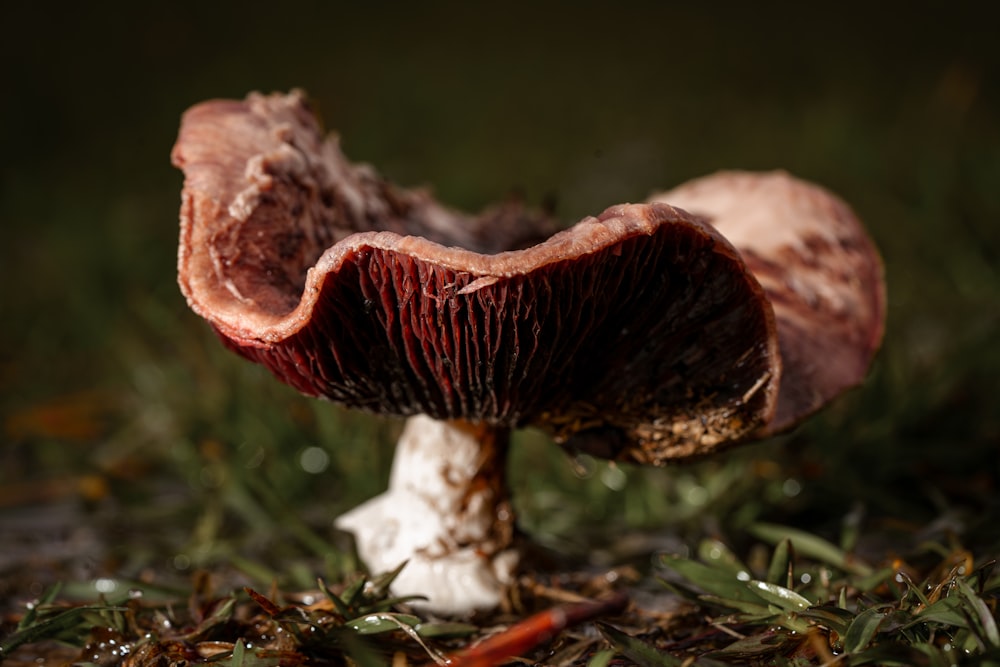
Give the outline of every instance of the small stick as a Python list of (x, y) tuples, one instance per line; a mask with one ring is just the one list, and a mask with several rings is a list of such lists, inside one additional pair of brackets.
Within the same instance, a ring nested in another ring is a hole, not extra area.
[(628, 604), (629, 599), (626, 593), (617, 592), (605, 599), (557, 606), (538, 613), (483, 641), (449, 658), (447, 665), (451, 667), (491, 667), (508, 658), (519, 656), (543, 642), (552, 638), (564, 629), (604, 615), (621, 613)]

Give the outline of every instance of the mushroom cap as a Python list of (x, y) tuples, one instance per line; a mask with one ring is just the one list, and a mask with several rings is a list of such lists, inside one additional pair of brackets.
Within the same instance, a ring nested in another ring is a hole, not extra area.
[(828, 190), (778, 171), (766, 173), (723, 172), (690, 181), (670, 191), (653, 196), (650, 201), (669, 202), (704, 218), (734, 245), (764, 289), (775, 313), (783, 369), (776, 414), (757, 435), (762, 437), (786, 430), (863, 380), (885, 333), (886, 291), (881, 258), (869, 235), (848, 205)]
[(367, 167), (347, 163), (334, 139), (325, 139), (300, 93), (203, 103), (186, 112), (172, 161), (184, 171), (178, 282), (191, 307), (210, 322), (230, 349), (269, 368), (277, 377), (304, 393), (375, 412), (474, 421), (503, 427), (540, 426), (560, 441), (582, 442), (599, 433), (601, 456), (650, 463), (705, 454), (760, 432), (773, 419), (781, 371), (774, 317), (765, 293), (733, 246), (702, 219), (666, 204), (620, 205), (553, 235), (551, 222), (508, 205), (472, 218), (442, 207), (424, 192), (394, 188)]

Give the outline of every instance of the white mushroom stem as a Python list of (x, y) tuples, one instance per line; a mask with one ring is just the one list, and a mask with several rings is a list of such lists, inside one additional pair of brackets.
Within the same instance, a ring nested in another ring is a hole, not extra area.
[(391, 586), (394, 595), (423, 595), (429, 599), (417, 605), (439, 614), (456, 615), (496, 607), (517, 563), (518, 555), (512, 547), (513, 518), (504, 475), (508, 432), (462, 422), (438, 421), (424, 415), (409, 418), (399, 439), (387, 491), (339, 517), (334, 525), (354, 534), (359, 555), (372, 573), (390, 571), (406, 560), (407, 564)]

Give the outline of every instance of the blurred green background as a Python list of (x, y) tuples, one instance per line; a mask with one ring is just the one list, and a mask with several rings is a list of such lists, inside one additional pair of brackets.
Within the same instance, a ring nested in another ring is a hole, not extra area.
[(567, 459), (539, 434), (523, 434), (514, 451), (513, 481), (524, 526), (541, 541), (571, 553), (603, 553), (601, 539), (642, 529), (639, 547), (682, 549), (690, 531), (716, 531), (739, 541), (739, 527), (761, 517), (837, 534), (852, 526), (863, 532), (947, 530), (994, 550), (1000, 461), (1000, 57), (992, 22), (957, 3), (910, 4), (904, 14), (862, 2), (808, 10), (799, 3), (596, 3), (554, 4), (257, 3), (164, 2), (5, 9), (0, 136), (0, 267), (3, 279), (0, 338), (0, 598), (33, 594), (54, 577), (89, 582), (105, 574), (168, 580), (203, 565), (229, 564), (263, 580), (274, 574), (308, 586), (315, 573), (348, 566), (329, 542), (331, 516), (383, 487), (397, 425), (305, 399), (224, 350), (180, 297), (175, 281), (177, 217), (182, 176), (168, 162), (182, 110), (203, 99), (304, 87), (351, 159), (369, 162), (402, 185), (430, 185), (445, 202), (472, 211), (513, 193), (538, 206), (551, 201), (567, 222), (721, 168), (785, 169), (835, 190), (855, 207), (883, 251), (889, 283), (889, 325), (884, 348), (866, 385), (793, 434), (695, 466), (653, 472)]

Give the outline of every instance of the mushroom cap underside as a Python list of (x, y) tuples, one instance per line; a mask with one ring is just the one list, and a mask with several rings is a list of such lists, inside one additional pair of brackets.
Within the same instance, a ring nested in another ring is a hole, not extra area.
[(703, 454), (761, 433), (774, 416), (781, 366), (772, 307), (738, 251), (710, 225), (685, 211), (663, 204), (620, 205), (553, 235), (551, 222), (504, 206), (471, 218), (440, 206), (424, 192), (403, 190), (385, 183), (370, 168), (347, 163), (333, 139), (324, 140), (302, 97), (296, 94), (204, 103), (187, 112), (172, 158), (185, 171), (178, 281), (192, 308), (210, 322), (230, 348), (261, 364), (301, 392), (376, 412), (484, 422), (503, 427), (537, 424), (560, 440), (593, 433), (607, 435), (601, 456), (650, 463)]
[(732, 171), (702, 177), (652, 197), (650, 201), (669, 202), (707, 220), (734, 245), (764, 289), (774, 311), (783, 370), (776, 413), (760, 435), (785, 431), (864, 379), (884, 335), (887, 302), (883, 266), (878, 250), (851, 208), (828, 190), (780, 171), (761, 173)]

